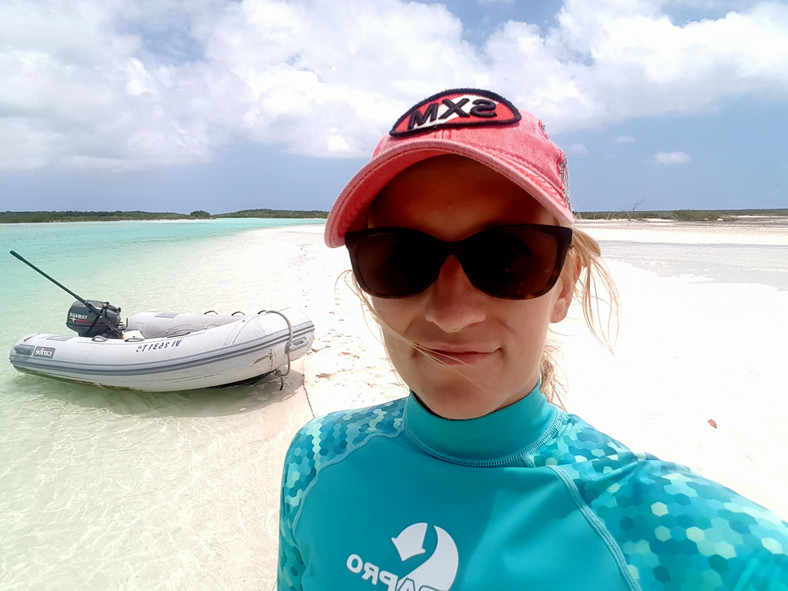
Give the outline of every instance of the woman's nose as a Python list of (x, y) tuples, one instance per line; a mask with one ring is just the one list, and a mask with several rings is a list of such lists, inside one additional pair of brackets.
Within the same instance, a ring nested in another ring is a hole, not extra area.
[(471, 325), (481, 322), (486, 318), (486, 314), (483, 301), (487, 296), (474, 287), (466, 275), (459, 261), (455, 256), (451, 255), (445, 261), (435, 282), (429, 289), (429, 295), (425, 311), (426, 320), (433, 323), (446, 333), (456, 333)]

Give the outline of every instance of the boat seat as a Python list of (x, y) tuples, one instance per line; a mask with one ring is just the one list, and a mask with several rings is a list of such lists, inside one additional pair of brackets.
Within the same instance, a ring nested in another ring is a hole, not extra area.
[(142, 312), (133, 315), (128, 320), (126, 326), (126, 332), (135, 331), (140, 333), (145, 338), (178, 337), (241, 320), (241, 316), (204, 315), (146, 312)]

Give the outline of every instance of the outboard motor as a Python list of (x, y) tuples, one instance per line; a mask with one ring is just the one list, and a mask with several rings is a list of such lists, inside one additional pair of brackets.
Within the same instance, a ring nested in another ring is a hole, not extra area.
[(74, 302), (68, 312), (66, 324), (68, 328), (77, 332), (80, 337), (92, 337), (101, 335), (116, 336), (120, 334), (120, 308), (113, 306), (107, 302), (92, 300), (79, 300)]
[(55, 284), (76, 299), (69, 310), (66, 323), (67, 327), (77, 332), (80, 337), (89, 337), (104, 336), (110, 338), (122, 338), (120, 315), (121, 309), (106, 302), (91, 300), (85, 300), (12, 250), (10, 254)]

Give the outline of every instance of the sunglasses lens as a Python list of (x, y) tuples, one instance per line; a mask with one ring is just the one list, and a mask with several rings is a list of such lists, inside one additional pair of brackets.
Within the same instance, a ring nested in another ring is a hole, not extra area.
[(552, 226), (523, 226), (500, 227), (478, 233), (463, 245), (460, 255), (464, 270), (473, 284), (483, 292), (502, 298), (525, 299), (541, 296), (552, 288), (560, 274), (571, 237), (571, 229)]
[(565, 227), (532, 225), (495, 226), (456, 243), (445, 242), (419, 231), (402, 228), (370, 229), (347, 233), (346, 240), (354, 273), (362, 289), (373, 296), (388, 298), (408, 297), (422, 292), (436, 280), (447, 255), (454, 254), (458, 257), (467, 276), (476, 288), (490, 295), (501, 298), (524, 299), (538, 297), (551, 289), (559, 276), (573, 232)]
[(422, 292), (436, 279), (446, 255), (441, 250), (441, 242), (426, 234), (409, 229), (395, 228), (393, 229), (374, 229), (351, 233), (346, 236), (346, 240), (354, 273), (362, 289), (373, 296), (393, 298), (410, 296)]

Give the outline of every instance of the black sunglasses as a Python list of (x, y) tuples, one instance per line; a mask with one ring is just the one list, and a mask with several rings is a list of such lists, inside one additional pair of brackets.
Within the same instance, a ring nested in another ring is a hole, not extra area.
[(444, 241), (417, 230), (396, 227), (370, 228), (346, 233), (346, 242), (355, 276), (361, 288), (371, 295), (383, 298), (402, 298), (422, 293), (436, 280), (448, 255), (456, 256), (470, 282), (479, 290), (494, 297), (510, 299), (526, 299), (538, 297), (548, 292), (555, 284), (559, 276), (572, 240), (572, 230), (564, 227), (534, 224), (522, 224), (492, 227), (455, 242)]

